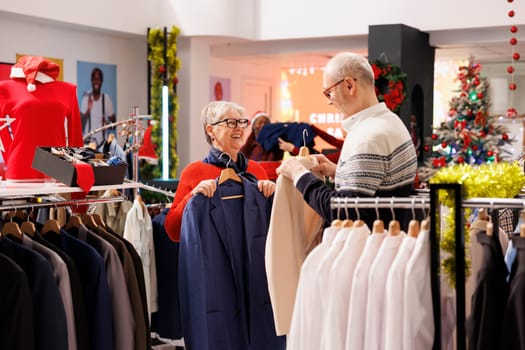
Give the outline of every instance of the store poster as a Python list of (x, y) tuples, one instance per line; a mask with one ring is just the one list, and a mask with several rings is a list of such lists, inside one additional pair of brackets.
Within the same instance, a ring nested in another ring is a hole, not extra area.
[[(92, 73), (96, 70), (102, 72), (102, 80), (100, 88), (101, 92), (109, 96), (111, 106), (107, 107), (110, 104), (105, 103), (106, 109), (105, 113), (114, 115), (115, 117), (118, 116), (117, 105), (117, 66), (113, 64), (108, 64), (84, 61), (77, 61), (77, 96), (81, 114), (83, 111), (83, 98), (88, 97), (92, 94), (93, 88)], [(98, 124), (97, 124), (89, 129), (89, 126), (85, 125), (83, 121), (83, 134), (85, 135), (90, 130), (95, 130)], [(105, 121), (108, 123), (113, 121)]]

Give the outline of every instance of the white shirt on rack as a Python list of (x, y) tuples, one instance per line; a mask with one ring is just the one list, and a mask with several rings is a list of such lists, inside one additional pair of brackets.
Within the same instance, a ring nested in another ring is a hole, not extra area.
[(384, 317), (386, 321), (385, 324), (384, 348), (394, 350), (403, 349), (403, 340), (402, 336), (403, 332), (402, 326), (403, 324), (404, 290), (405, 274), (406, 266), (412, 254), (416, 240), (416, 237), (406, 236), (403, 241), (395, 258), (391, 266), (387, 277), (385, 305), (385, 313)]
[(434, 338), (434, 322), (431, 287), (430, 264), (430, 243), (429, 238), (430, 234), (428, 230), (422, 230), (418, 235), (413, 252), (407, 264), (405, 272), (404, 288), (403, 317), (403, 344), (402, 349), (407, 350), (419, 350), (432, 349)]
[(329, 271), (327, 284), (324, 288), (326, 296), (327, 305), (325, 308), (325, 318), (322, 325), (323, 329), (322, 334), (322, 349), (344, 349), (346, 341), (346, 332), (348, 320), (348, 312), (354, 272), (355, 268), (370, 234), (370, 229), (365, 225), (358, 227), (354, 227), (347, 238), (341, 251), (333, 262)]
[(332, 241), (340, 228), (338, 227), (329, 227), (324, 230), (322, 242), (310, 252), (304, 261), (301, 269), (289, 333), (287, 337), (287, 350), (318, 350), (320, 347), (320, 338), (310, 336), (316, 332), (313, 329), (314, 321), (321, 316), (321, 308), (319, 300), (321, 299), (320, 291), (317, 287), (317, 273), (319, 265), (326, 253), (329, 249)]
[(385, 287), (389, 270), (394, 259), (403, 240), (406, 236), (405, 232), (401, 232), (394, 236), (387, 236), (384, 240), (370, 269), (368, 281), (368, 289), (364, 343), (363, 349), (372, 350), (378, 350), (383, 348), (385, 319), (384, 320), (385, 308)]
[(349, 350), (358, 349), (363, 349), (366, 317), (366, 310), (368, 291), (368, 277), (371, 266), (379, 250), (386, 235), (386, 231), (383, 233), (373, 233), (367, 237), (364, 249), (357, 263), (354, 273), (350, 297), (350, 301), (348, 311), (348, 319), (346, 344), (345, 349)]

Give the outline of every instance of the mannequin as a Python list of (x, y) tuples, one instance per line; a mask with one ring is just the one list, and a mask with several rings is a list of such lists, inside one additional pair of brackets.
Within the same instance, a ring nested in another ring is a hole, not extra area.
[(56, 81), (60, 69), (58, 65), (40, 56), (22, 56), (11, 69), (10, 80), (0, 81), (0, 148), (7, 167), (6, 176), (7, 180), (42, 180), (46, 176), (31, 167), (36, 147), (43, 146), (58, 146), (79, 147), (83, 146), (80, 116), (76, 91), (76, 85), (71, 83)]

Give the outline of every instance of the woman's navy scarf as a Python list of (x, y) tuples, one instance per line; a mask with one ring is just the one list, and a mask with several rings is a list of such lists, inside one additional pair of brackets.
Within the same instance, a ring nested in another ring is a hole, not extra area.
[(256, 182), (259, 180), (252, 174), (247, 172), (248, 163), (248, 159), (239, 151), (237, 158), (237, 162), (232, 162), (230, 155), (217, 149), (217, 148), (212, 147), (209, 153), (203, 160), (203, 162), (209, 164), (214, 165), (221, 168), (230, 168), (234, 169), (237, 174), (252, 182)]

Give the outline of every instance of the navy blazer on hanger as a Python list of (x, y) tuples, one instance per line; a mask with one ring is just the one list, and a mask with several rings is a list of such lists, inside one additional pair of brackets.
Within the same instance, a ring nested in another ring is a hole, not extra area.
[[(182, 319), (185, 343), (188, 349), (241, 350), (274, 350), (285, 349), (285, 338), (276, 336), (272, 309), (268, 291), (264, 259), (265, 245), (273, 198), (267, 199), (257, 190), (257, 185), (245, 180), (241, 183), (229, 180), (220, 185), (212, 198), (199, 195), (192, 197), (185, 208), (183, 215), (179, 256), (179, 279)], [(223, 199), (223, 197), (243, 193), (244, 198), (232, 199)]]

